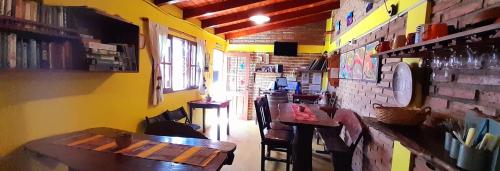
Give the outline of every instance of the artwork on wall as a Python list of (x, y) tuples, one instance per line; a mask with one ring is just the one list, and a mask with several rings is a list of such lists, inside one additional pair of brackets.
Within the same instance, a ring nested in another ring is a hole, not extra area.
[(354, 51), (349, 51), (349, 52), (342, 54), (340, 58), (340, 78), (345, 79), (352, 79), (352, 72), (354, 61)]
[(368, 13), (373, 7), (373, 2), (368, 2), (366, 6), (365, 12)]
[(363, 80), (376, 82), (378, 81), (379, 63), (380, 65), (379, 58), (377, 57), (372, 57), (376, 52), (376, 47), (379, 43), (380, 42), (376, 41), (374, 42), (366, 45), (365, 47), (365, 51), (363, 69)]
[(336, 21), (335, 24), (335, 31), (337, 35), (340, 34), (341, 24), (341, 22), (340, 21)]
[(353, 60), (352, 75), (352, 79), (362, 79), (363, 77), (363, 66), (365, 50), (365, 47), (360, 47), (362, 48), (355, 49), (354, 52)]
[(353, 12), (354, 11), (352, 11), (348, 13), (346, 17), (346, 19), (347, 27), (348, 27), (352, 24), (354, 19)]

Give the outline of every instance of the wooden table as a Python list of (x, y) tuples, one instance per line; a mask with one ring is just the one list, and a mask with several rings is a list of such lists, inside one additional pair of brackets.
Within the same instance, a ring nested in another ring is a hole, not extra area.
[(319, 121), (311, 121), (295, 120), (293, 112), (291, 107), (292, 103), (282, 103), (278, 105), (278, 109), (271, 109), (271, 112), (277, 112), (277, 117), (279, 122), (289, 125), (292, 125), (297, 127), (295, 134), (293, 148), (294, 155), (293, 170), (296, 171), (308, 171), (312, 170), (312, 147), (313, 131), (315, 127), (325, 128), (330, 127), (336, 127), (340, 126), (339, 123), (330, 118), (327, 113), (319, 109), (320, 105), (310, 104), (303, 104), (309, 107), (316, 116)]
[(56, 141), (68, 137), (77, 135), (86, 132), (108, 136), (115, 136), (117, 133), (125, 131), (109, 128), (93, 128), (86, 130), (59, 135), (32, 141), (25, 145), (26, 149), (37, 154), (54, 159), (68, 166), (72, 170), (98, 170), (119, 171), (158, 170), (219, 170), (224, 164), (231, 164), (234, 157), (233, 151), (237, 148), (235, 144), (227, 142), (221, 142), (202, 139), (159, 136), (155, 136), (136, 133), (132, 133), (133, 137), (155, 141), (189, 145), (194, 146), (203, 146), (221, 150), (221, 153), (216, 156), (208, 166), (204, 167), (154, 160), (133, 157), (111, 153), (102, 152), (70, 147), (53, 143)]
[[(203, 100), (198, 100), (196, 101), (192, 101), (188, 102), (189, 108), (189, 113), (191, 121), (192, 121), (193, 109), (200, 108), (203, 110), (202, 115), (203, 115), (202, 120), (202, 124), (203, 132), (205, 132), (205, 117), (206, 109), (211, 109), (216, 108), (217, 110), (217, 116), (220, 120), (220, 109), (222, 108), (226, 108), (227, 110), (227, 120), (228, 118), (227, 127), (227, 135), (231, 134), (230, 133), (229, 122), (230, 115), (229, 114), (229, 100), (221, 101), (212, 101), (208, 102)], [(220, 123), (218, 120), (217, 125), (217, 140), (220, 140)]]

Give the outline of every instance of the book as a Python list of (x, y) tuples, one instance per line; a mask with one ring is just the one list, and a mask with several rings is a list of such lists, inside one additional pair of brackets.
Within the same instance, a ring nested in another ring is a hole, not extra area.
[(50, 67), (49, 54), (49, 47), (47, 42), (43, 42), (39, 45), (41, 45), (41, 57), (40, 68), (49, 69)]
[(5, 6), (4, 15), (8, 16), (12, 16), (12, 0), (5, 0), (6, 2), (5, 1)]
[(62, 57), (63, 55), (62, 44), (54, 43), (50, 43), (52, 44), (49, 49), (49, 58), (51, 69), (61, 69), (63, 68)]
[(6, 49), (4, 49), (5, 40), (4, 39), (4, 33), (1, 33), (0, 31), (0, 69), (4, 68), (5, 67), (4, 64), (4, 52), (6, 52)]
[(71, 45), (69, 41), (67, 41), (62, 44), (62, 65), (63, 69), (68, 69), (72, 68), (73, 64), (72, 65), (71, 50)]
[(29, 67), (28, 62), (28, 43), (25, 41), (23, 41), (22, 44), (22, 67), (23, 69), (27, 69)]
[(23, 19), (28, 20), (32, 19), (31, 18), (31, 3), (27, 2), (22, 3), (24, 4), (24, 13), (23, 17), (24, 15)]
[(34, 1), (30, 1), (31, 5), (30, 4), (31, 9), (29, 10), (31, 10), (30, 15), (30, 19), (31, 21), (35, 21), (35, 22), (39, 19), (37, 18), (38, 14), (38, 3)]
[(24, 0), (16, 0), (15, 5), (15, 17), (18, 18), (24, 18), (25, 11), (24, 10), (25, 6), (24, 8)]
[(22, 68), (22, 39), (18, 39), (16, 43), (16, 68)]
[(7, 60), (9, 68), (13, 69), (16, 68), (16, 48), (17, 42), (16, 44), (17, 38), (16, 34), (9, 34), (8, 37), (8, 43), (7, 41), (8, 47), (8, 53)]
[(6, 0), (0, 0), (0, 15), (4, 15), (5, 14), (4, 9), (5, 11), (5, 5), (6, 1), (5, 3)]
[(38, 68), (38, 62), (36, 48), (37, 50), (37, 44), (35, 40), (34, 39), (30, 39), (29, 41), (28, 48), (28, 53), (29, 67), (30, 69), (34, 69)]

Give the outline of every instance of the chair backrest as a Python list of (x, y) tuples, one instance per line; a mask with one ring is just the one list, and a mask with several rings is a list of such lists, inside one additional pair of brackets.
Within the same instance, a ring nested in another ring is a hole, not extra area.
[(362, 123), (359, 116), (354, 112), (350, 110), (344, 109), (338, 109), (334, 117), (334, 120), (342, 124), (343, 125), (345, 130), (349, 136), (349, 139), (344, 141), (349, 147), (350, 152), (354, 152), (355, 149), (357, 145), (363, 136), (366, 130)]
[(267, 94), (260, 99), (262, 103), (262, 110), (264, 117), (263, 116), (264, 126), (269, 129), (271, 128), (270, 125), (272, 121), (272, 118), (269, 103), (267, 98)]
[(259, 129), (259, 134), (260, 132), (261, 139), (264, 139), (264, 129), (266, 128), (263, 113), (263, 101), (261, 97), (258, 97), (254, 102), (256, 113), (256, 117)]
[(191, 123), (188, 117), (187, 118), (187, 114), (183, 107), (181, 107), (172, 111), (169, 111), (165, 112), (165, 116), (167, 120), (174, 121), (178, 121), (184, 119), (185, 119), (185, 123)]
[(167, 120), (164, 114), (162, 112), (162, 114), (152, 117), (145, 117), (146, 121), (146, 124), (149, 125), (153, 124), (158, 122), (167, 121)]
[(179, 123), (172, 121), (170, 121), (166, 120), (168, 121), (163, 121), (154, 123), (147, 126), (145, 130), (145, 134), (151, 135), (166, 136), (181, 137), (190, 138), (209, 139), (201, 133), (192, 129), (191, 127), (185, 124)]

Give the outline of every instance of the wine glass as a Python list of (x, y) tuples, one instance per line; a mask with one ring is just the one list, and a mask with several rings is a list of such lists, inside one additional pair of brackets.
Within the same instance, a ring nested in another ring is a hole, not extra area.
[(489, 53), (487, 52), (484, 53), (488, 53), (487, 57), (489, 57), (486, 63), (486, 67), (489, 69), (500, 69), (499, 61), (498, 57), (499, 58), (498, 48), (495, 47), (495, 45), (492, 45), (491, 50)]
[(465, 56), (466, 54), (465, 65), (462, 67), (465, 69), (474, 69), (475, 67), (476, 59), (477, 61), (476, 53), (471, 49), (469, 45), (467, 45), (465, 49)]

